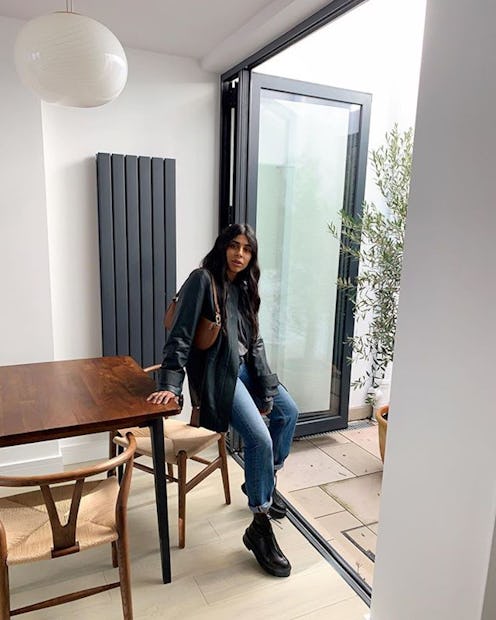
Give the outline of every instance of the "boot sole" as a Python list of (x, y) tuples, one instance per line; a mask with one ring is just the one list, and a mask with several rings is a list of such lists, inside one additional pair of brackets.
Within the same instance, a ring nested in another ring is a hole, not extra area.
[(291, 567), (278, 569), (275, 569), (266, 565), (263, 560), (263, 559), (258, 556), (254, 548), (251, 543), (249, 538), (245, 532), (242, 539), (244, 544), (249, 551), (253, 552), (254, 556), (261, 567), (268, 573), (274, 576), (279, 577), (288, 577), (291, 571)]

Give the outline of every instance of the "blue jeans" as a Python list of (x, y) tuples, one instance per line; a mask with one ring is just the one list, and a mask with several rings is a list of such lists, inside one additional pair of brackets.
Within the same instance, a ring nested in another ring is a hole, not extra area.
[(244, 444), (245, 478), (249, 506), (252, 512), (267, 512), (271, 504), (275, 483), (275, 472), (282, 467), (290, 450), (298, 413), (297, 406), (283, 385), (278, 385), (278, 393), (274, 398), (273, 408), (268, 417), (268, 427), (263, 416), (259, 413), (263, 403), (255, 394), (251, 378), (245, 364), (241, 364), (234, 394), (231, 425), (241, 435)]

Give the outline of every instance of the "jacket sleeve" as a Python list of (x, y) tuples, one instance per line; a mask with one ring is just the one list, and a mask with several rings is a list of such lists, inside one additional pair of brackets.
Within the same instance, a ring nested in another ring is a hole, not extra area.
[(248, 353), (248, 360), (249, 366), (253, 375), (259, 396), (264, 399), (269, 399), (277, 394), (279, 381), (276, 373), (271, 372), (266, 356), (265, 347), (262, 338), (258, 337), (256, 341), (251, 344)]
[(185, 372), (184, 368), (188, 361), (197, 325), (202, 312), (204, 301), (210, 289), (210, 280), (208, 275), (204, 270), (198, 269), (191, 273), (180, 291), (175, 313), (174, 320), (163, 350), (163, 361), (159, 373), (158, 384), (158, 390), (168, 390), (177, 395), (181, 395)]

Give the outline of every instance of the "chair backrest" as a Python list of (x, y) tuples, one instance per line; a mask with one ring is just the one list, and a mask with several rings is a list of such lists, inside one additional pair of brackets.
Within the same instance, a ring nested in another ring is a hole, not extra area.
[(161, 366), (160, 364), (155, 364), (155, 365), (148, 367), (144, 368), (143, 371), (147, 373), (150, 373), (155, 372), (159, 370)]
[[(76, 530), (77, 518), (85, 479), (107, 472), (114, 472), (116, 468), (127, 463), (117, 497), (116, 508), (116, 520), (119, 527), (125, 517), (125, 510), (129, 493), (134, 455), (136, 448), (136, 440), (132, 434), (128, 432), (127, 437), (129, 444), (126, 450), (118, 456), (90, 467), (70, 471), (37, 476), (22, 477), (0, 476), (0, 486), (7, 487), (29, 487), (38, 486), (42, 494), (50, 521), (53, 540), (52, 558), (77, 552), (79, 548), (76, 539)], [(51, 485), (74, 482), (70, 504), (69, 514), (66, 525), (61, 524), (59, 515), (56, 506)], [(4, 528), (0, 520), (0, 557), (6, 559), (7, 547)]]

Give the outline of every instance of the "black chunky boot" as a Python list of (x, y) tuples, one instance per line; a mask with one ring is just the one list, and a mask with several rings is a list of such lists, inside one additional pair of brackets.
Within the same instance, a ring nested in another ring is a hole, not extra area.
[[(272, 503), (269, 509), (268, 513), (272, 518), (277, 519), (281, 519), (285, 517), (287, 513), (286, 505), (282, 502), (277, 493), (275, 489), (272, 498)], [(246, 490), (246, 486), (244, 482), (241, 487), (242, 492), (247, 496)]]
[(285, 504), (280, 498), (276, 490), (275, 489), (272, 498), (272, 503), (269, 512), (270, 516), (275, 519), (281, 519), (285, 517), (287, 513), (287, 509)]
[(275, 538), (270, 521), (265, 513), (256, 513), (252, 522), (243, 535), (243, 541), (248, 550), (252, 551), (260, 566), (269, 574), (279, 577), (286, 577), (290, 575), (291, 569), (291, 565), (279, 547)]

